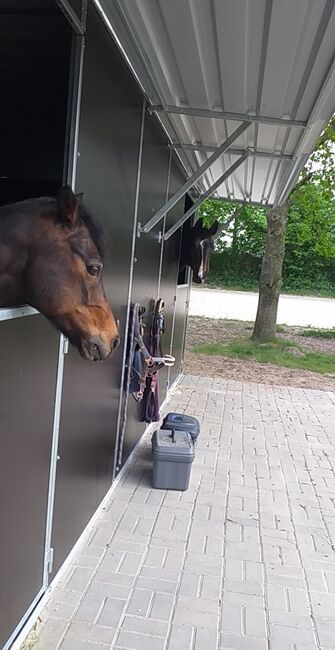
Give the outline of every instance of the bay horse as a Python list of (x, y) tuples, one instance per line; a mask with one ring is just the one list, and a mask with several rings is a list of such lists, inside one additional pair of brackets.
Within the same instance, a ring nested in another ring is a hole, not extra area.
[(119, 337), (115, 318), (108, 304), (102, 282), (102, 272), (104, 255), (102, 230), (83, 206), (79, 205), (77, 197), (69, 186), (63, 186), (55, 198), (45, 197), (26, 200), (0, 208), (0, 307), (12, 307), (28, 304), (40, 311), (58, 329), (67, 337), (85, 359), (94, 361), (105, 360), (119, 344)]
[(190, 266), (193, 272), (193, 282), (201, 285), (204, 281), (209, 269), (209, 258), (214, 246), (213, 239), (217, 232), (219, 227), (218, 221), (215, 221), (211, 228), (204, 227), (201, 217), (193, 227), (187, 230), (183, 234), (181, 252), (180, 273), (186, 266)]

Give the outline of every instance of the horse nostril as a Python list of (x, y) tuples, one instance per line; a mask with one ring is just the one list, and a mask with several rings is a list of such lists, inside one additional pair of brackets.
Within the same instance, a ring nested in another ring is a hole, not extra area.
[(118, 346), (120, 342), (120, 337), (118, 336), (116, 336), (113, 340), (111, 344), (111, 347), (112, 351), (115, 351)]

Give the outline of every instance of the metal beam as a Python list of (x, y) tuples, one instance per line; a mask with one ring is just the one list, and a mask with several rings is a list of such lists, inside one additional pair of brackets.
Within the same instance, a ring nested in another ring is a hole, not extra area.
[[(257, 157), (275, 159), (284, 159), (291, 160), (293, 155), (272, 152), (262, 151), (256, 151), (250, 148), (246, 149), (247, 150), (238, 148), (232, 147), (225, 153), (233, 155), (243, 155), (244, 151), (248, 151), (249, 156), (253, 156)], [(185, 151), (196, 151), (213, 152), (217, 150), (217, 147), (212, 145), (195, 144), (185, 143), (173, 143), (169, 146), (173, 149), (182, 149)]]
[(207, 170), (231, 145), (250, 125), (250, 122), (245, 121), (236, 129), (198, 169), (181, 187), (153, 216), (141, 229), (141, 232), (148, 233), (172, 207), (176, 204), (197, 181)]
[(232, 204), (246, 205), (250, 205), (254, 207), (271, 208), (274, 206), (271, 204), (258, 202), (256, 201), (250, 201), (246, 199), (240, 199), (225, 197), (214, 197), (216, 201), (234, 203)]
[[(76, 33), (82, 36), (85, 34), (85, 29), (81, 21), (78, 17), (76, 13), (73, 9), (68, 0), (54, 0), (64, 14)], [(84, 15), (84, 10), (82, 10), (82, 11)]]
[(194, 213), (203, 202), (213, 194), (218, 187), (220, 187), (225, 180), (234, 173), (234, 171), (244, 163), (248, 156), (248, 152), (245, 152), (227, 171), (219, 177), (219, 178), (187, 211), (167, 232), (164, 236), (164, 241), (167, 241)]
[(281, 118), (266, 116), (231, 112), (189, 107), (183, 107), (167, 105), (168, 106), (158, 105), (153, 105), (148, 108), (149, 112), (157, 113), (161, 112), (182, 115), (215, 119), (220, 119), (242, 121), (248, 121), (254, 123), (260, 123), (280, 126), (305, 128), (307, 121), (295, 120), (288, 118)]

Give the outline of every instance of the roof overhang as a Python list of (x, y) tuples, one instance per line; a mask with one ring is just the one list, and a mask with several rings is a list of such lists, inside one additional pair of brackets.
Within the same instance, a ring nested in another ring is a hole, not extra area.
[[(196, 185), (199, 192), (204, 193), (222, 177), (224, 182), (216, 189), (216, 195), (227, 199), (265, 205), (275, 205), (285, 200), (312, 151), (319, 136), (335, 110), (335, 9), (333, 0), (158, 0), (94, 0), (107, 26), (112, 33), (147, 99), (149, 110), (159, 118), (188, 175), (193, 175), (230, 136), (242, 122), (249, 122), (248, 128), (210, 165)], [(224, 174), (244, 153), (248, 153), (242, 165), (236, 165), (231, 175)]]

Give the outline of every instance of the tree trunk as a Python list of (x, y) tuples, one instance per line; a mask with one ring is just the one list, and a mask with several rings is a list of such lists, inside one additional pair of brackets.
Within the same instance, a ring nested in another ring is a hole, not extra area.
[(242, 209), (243, 208), (237, 208), (234, 213), (234, 221), (232, 237), (231, 251), (232, 257), (236, 254), (238, 235), (238, 231), (240, 223), (240, 217)]
[(282, 270), (285, 247), (285, 238), (287, 218), (289, 204), (287, 200), (284, 204), (267, 212), (267, 220), (268, 226), (266, 240), (265, 250), (262, 262), (259, 291), (259, 296), (257, 314), (253, 332), (252, 339), (261, 342), (267, 342), (275, 338), (278, 304), (282, 280)]

